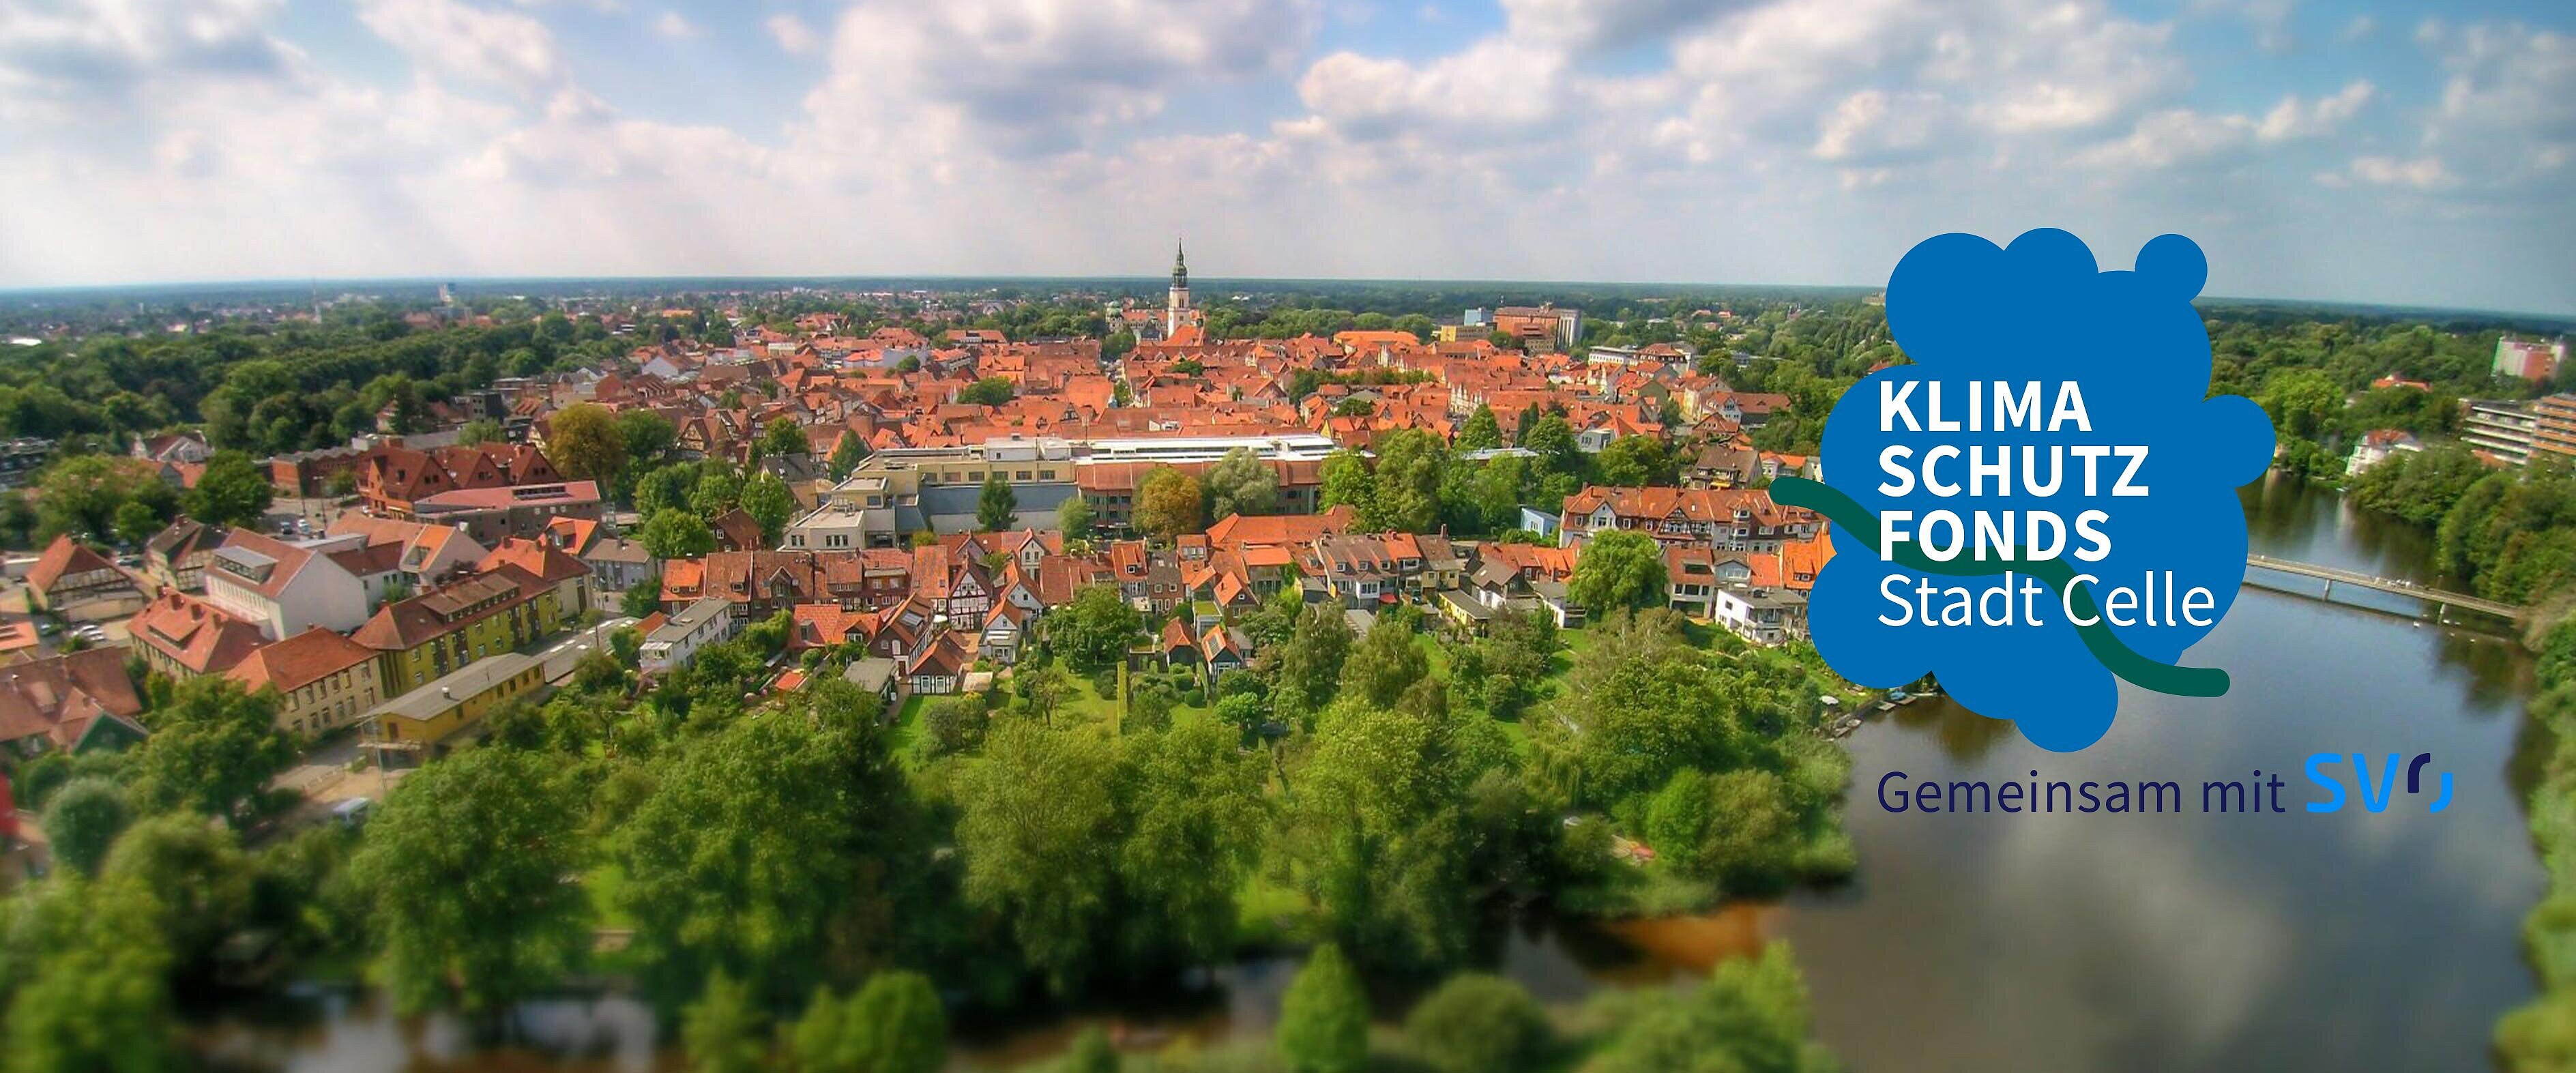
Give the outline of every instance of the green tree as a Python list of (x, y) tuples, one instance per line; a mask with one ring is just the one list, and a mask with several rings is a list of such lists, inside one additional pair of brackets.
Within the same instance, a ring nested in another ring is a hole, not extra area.
[(128, 500), (117, 508), (114, 515), (114, 530), (118, 539), (129, 545), (140, 547), (163, 528), (165, 522), (149, 505), (139, 500)]
[(1438, 519), (1444, 473), (1448, 462), (1447, 450), (1437, 437), (1422, 429), (1400, 429), (1379, 438), (1375, 446), (1378, 458), (1372, 472), (1373, 488), (1364, 514), (1372, 528), (1410, 532), (1430, 532)]
[(1273, 648), (1277, 655), (1276, 688), (1283, 715), (1307, 716), (1319, 711), (1332, 700), (1343, 666), (1355, 642), (1353, 631), (1338, 607), (1326, 603), (1305, 607), (1299, 614), (1287, 646)]
[(1083, 540), (1091, 537), (1094, 520), (1094, 512), (1085, 496), (1074, 494), (1066, 497), (1059, 506), (1057, 514), (1057, 526), (1067, 540)]
[(1320, 490), (1319, 506), (1326, 509), (1339, 505), (1351, 505), (1365, 518), (1374, 517), (1374, 482), (1365, 459), (1355, 451), (1344, 449), (1329, 454), (1319, 469)]
[(1551, 1029), (1544, 1012), (1521, 985), (1492, 975), (1469, 973), (1451, 977), (1416, 1005), (1405, 1020), (1406, 1035), (1418, 1056), (1441, 1073), (1512, 1073), (1533, 1068), (1544, 1059), (1551, 1043)]
[(913, 805), (890, 751), (879, 700), (853, 685), (828, 677), (758, 718), (734, 719), (681, 745), (662, 765), (652, 793), (634, 806), (610, 842), (610, 855), (627, 877), (618, 900), (634, 922), (633, 953), (645, 991), (667, 1001), (690, 995), (718, 968), (758, 987), (765, 1005), (783, 1005), (829, 979), (849, 979), (892, 948), (903, 925), (897, 902), (904, 882), (928, 866), (915, 856)]
[(1015, 493), (999, 469), (988, 474), (980, 490), (977, 513), (979, 530), (987, 532), (996, 532), (1011, 529), (1016, 521), (1017, 501)]
[(963, 891), (970, 905), (1001, 916), (1029, 965), (1045, 975), (1056, 992), (1066, 995), (1098, 969), (1098, 937), (1108, 932), (1117, 903), (1116, 858), (1119, 816), (1113, 788), (1122, 780), (1114, 746), (1107, 738), (1088, 732), (1057, 732), (1029, 722), (1007, 722), (987, 735), (983, 760), (959, 777), (956, 836), (966, 869)]
[(650, 409), (632, 409), (617, 412), (615, 425), (623, 447), (625, 473), (649, 472), (649, 468), (659, 466), (664, 458), (677, 443), (677, 428), (669, 419)]
[(106, 455), (86, 455), (62, 459), (46, 467), (37, 479), (34, 498), (40, 521), (38, 536), (46, 538), (65, 532), (103, 537), (112, 532), (117, 509), (132, 496), (144, 481), (158, 479), (139, 472), (137, 464)]
[(177, 685), (169, 702), (153, 713), (153, 732), (134, 753), (133, 768), (135, 802), (150, 808), (188, 808), (242, 827), (256, 818), (254, 800), (275, 776), (295, 761), (294, 740), (277, 728), (273, 693), (248, 694), (231, 678), (208, 675), (190, 679)]
[(630, 587), (621, 594), (620, 609), (625, 616), (641, 620), (660, 609), (661, 579), (657, 573)]
[(855, 431), (844, 431), (837, 441), (828, 462), (829, 472), (834, 481), (845, 480), (867, 456), (869, 452), (866, 440)]
[(2322, 439), (2330, 430), (2332, 419), (2339, 415), (2345, 406), (2345, 393), (2325, 371), (2309, 368), (2280, 370), (2267, 381), (2259, 401), (2274, 420), (2277, 429), (2284, 435), (2312, 441)]
[(1010, 402), (1016, 393), (1016, 384), (1009, 379), (1002, 377), (988, 377), (976, 381), (959, 390), (955, 397), (955, 401), (962, 404), (989, 406), (1000, 406)]
[(416, 770), (383, 802), (350, 866), (350, 875), (368, 901), (370, 924), (382, 951), (384, 974), (398, 1005), (409, 1011), (442, 1006), (473, 1012), (499, 1011), (576, 967), (590, 944), (590, 904), (582, 888), (565, 880), (582, 869), (586, 852), (576, 829), (583, 809), (580, 795), (548, 757), (515, 749), (485, 748), (466, 751)]
[(1373, 963), (1406, 972), (1443, 966), (1465, 953), (1472, 933), (1476, 893), (1469, 868), (1473, 846), (1460, 809), (1467, 789), (1481, 770), (1509, 761), (1512, 748), (1493, 722), (1477, 714), (1463, 719), (1408, 698), (1405, 711), (1391, 710), (1344, 698), (1318, 718), (1309, 753), (1290, 783), (1294, 790), (1281, 845), (1292, 878), (1314, 903), (1326, 933)]
[(1368, 1054), (1368, 1005), (1358, 978), (1338, 946), (1328, 943), (1316, 948), (1293, 980), (1284, 996), (1277, 1032), (1277, 1041), (1290, 1073), (1358, 1073), (1366, 1066)]
[(812, 453), (811, 442), (804, 429), (793, 417), (783, 415), (772, 419), (763, 429), (760, 442), (761, 454), (765, 457), (782, 457)]
[(1641, 609), (1664, 606), (1669, 594), (1667, 569), (1660, 546), (1650, 535), (1628, 531), (1605, 531), (1594, 534), (1584, 545), (1568, 586), (1568, 597), (1596, 616), (1620, 609)]
[(1235, 893), (1257, 861), (1264, 821), (1262, 763), (1239, 749), (1239, 731), (1208, 716), (1187, 713), (1159, 734), (1129, 739), (1133, 792), (1126, 802), (1128, 835), (1118, 855), (1123, 888), (1141, 910), (1128, 916), (1124, 949), (1150, 953), (1140, 960), (1168, 960), (1176, 964), (1211, 964), (1221, 961), (1232, 948), (1237, 918)]
[(703, 518), (712, 519), (722, 514), (739, 503), (743, 489), (742, 481), (726, 465), (711, 463), (700, 467), (699, 476), (689, 498), (689, 508)]
[(720, 969), (711, 976), (698, 999), (684, 1009), (681, 1027), (682, 1044), (693, 1073), (759, 1073), (767, 1066), (768, 1050), (766, 1039), (768, 1017), (748, 986), (737, 982)]
[(668, 509), (690, 510), (692, 496), (698, 481), (699, 466), (684, 462), (663, 466), (649, 471), (637, 480), (634, 492), (634, 503), (640, 516), (649, 519)]
[(136, 881), (113, 879), (92, 883), (67, 875), (30, 897), (35, 903), (22, 927), (44, 934), (44, 948), (32, 957), (0, 955), (0, 996), (6, 996), (5, 1037), (7, 1073), (57, 1073), (76, 1070), (145, 1073), (183, 1068), (170, 1017), (171, 1000), (166, 975), (170, 954), (156, 930), (157, 902), (149, 888)]
[(1236, 514), (1251, 516), (1275, 513), (1277, 506), (1277, 477), (1272, 468), (1249, 449), (1239, 447), (1229, 451), (1206, 472), (1205, 483), (1211, 504), (1208, 517), (1219, 519)]
[(797, 504), (793, 494), (784, 481), (773, 473), (764, 470), (753, 475), (746, 483), (741, 494), (741, 508), (760, 524), (764, 543), (774, 546), (779, 540), (787, 524), (794, 516)]
[(1503, 441), (1497, 418), (1489, 405), (1480, 404), (1457, 434), (1454, 446), (1461, 452), (1500, 447)]
[(818, 989), (803, 1016), (788, 1033), (789, 1047), (803, 1073), (936, 1073), (946, 1062), (947, 1022), (937, 994), (928, 979), (910, 971), (893, 970), (874, 973), (859, 991), (846, 1000), (836, 999), (826, 990)]
[(1339, 696), (1356, 698), (1379, 707), (1393, 707), (1405, 692), (1428, 675), (1428, 659), (1416, 633), (1391, 614), (1380, 621), (1351, 651), (1341, 667)]
[(650, 517), (639, 534), (639, 540), (649, 555), (662, 560), (701, 557), (715, 550), (714, 533), (700, 516), (677, 508), (665, 508)]
[(1195, 478), (1171, 466), (1156, 466), (1140, 483), (1136, 497), (1135, 514), (1137, 525), (1148, 534), (1167, 541), (1185, 533), (1198, 533), (1203, 527), (1201, 512), (1203, 504), (1200, 482)]
[(42, 826), (56, 860), (86, 875), (96, 875), (117, 835), (121, 833), (131, 818), (122, 790), (111, 780), (97, 776), (72, 780), (51, 795), (44, 808)]
[(1660, 436), (1632, 435), (1616, 439), (1598, 453), (1593, 460), (1601, 483), (1626, 487), (1669, 486), (1675, 483), (1678, 468), (1669, 445)]
[(547, 458), (566, 479), (598, 481), (604, 488), (614, 484), (627, 460), (625, 435), (612, 411), (594, 403), (577, 403), (555, 412), (549, 419), (545, 435)]
[(1096, 1024), (1085, 1027), (1074, 1039), (1058, 1068), (1058, 1073), (1118, 1073), (1121, 1067), (1121, 1058), (1104, 1029)]
[(1826, 1073), (1839, 1067), (1828, 1053), (1808, 1039), (1808, 998), (1805, 985), (1784, 944), (1772, 943), (1759, 958), (1731, 959), (1721, 963), (1706, 983), (1690, 994), (1654, 993), (1585, 1067), (1603, 1073), (1659, 1073), (1670, 1070), (1758, 1070), (1782, 1073)]
[(1142, 630), (1142, 617), (1125, 599), (1118, 587), (1109, 583), (1081, 586), (1065, 607), (1049, 613), (1040, 620), (1050, 648), (1062, 657), (1075, 672), (1087, 674), (1117, 665)]
[(1537, 420), (1534, 426), (1525, 425), (1523, 445), (1536, 453), (1543, 470), (1553, 474), (1580, 474), (1583, 462), (1572, 428), (1562, 416), (1548, 415)]
[(246, 922), (253, 901), (252, 875), (232, 833), (195, 816), (174, 813), (148, 817), (133, 823), (113, 844), (101, 869), (102, 880), (131, 882), (153, 893), (162, 943), (180, 974), (202, 977), (221, 941)]
[(502, 442), (506, 436), (499, 421), (487, 417), (471, 419), (458, 430), (457, 443), (468, 446)]

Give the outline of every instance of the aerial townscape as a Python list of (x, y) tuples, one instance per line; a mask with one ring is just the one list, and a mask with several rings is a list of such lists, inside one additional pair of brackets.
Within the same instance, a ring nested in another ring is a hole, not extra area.
[[(1167, 280), (484, 282), (45, 292), (0, 303), (0, 540), (11, 549), (0, 617), (0, 1016), (8, 1069), (539, 1067), (743, 1069), (1663, 1070), (1839, 1068), (1813, 1034), (1800, 959), (1725, 908), (1849, 886), (1868, 869), (1845, 826), (1853, 731), (1942, 706), (1938, 682), (1865, 690), (1834, 676), (1806, 641), (1805, 596), (1837, 547), (1819, 515), (1772, 500), (1775, 479), (1813, 476), (1824, 414), (1857, 378), (1905, 359), (1871, 290), (1510, 285), (1193, 283), (1177, 247)], [(2359, 509), (2427, 533), (2446, 585), (2505, 606), (2537, 606), (2576, 578), (2576, 382), (2558, 322), (2213, 303), (2214, 392), (2256, 398), (2281, 433), (2272, 486), (2340, 485)], [(2497, 1045), (2538, 1069), (2576, 1016), (2576, 974), (2555, 955)], [(1677, 919), (1702, 929), (1647, 982), (1564, 950)], [(2576, 629), (2534, 620), (2542, 688), (2576, 697)], [(259, 1012), (264, 997), (338, 995), (323, 1039)], [(2532, 811), (2543, 846), (2576, 846), (2564, 806)], [(1583, 987), (1538, 987), (1530, 936)], [(2569, 926), (2544, 908), (2531, 925), (2560, 950)], [(1972, 756), (1994, 732), (1941, 723)]]

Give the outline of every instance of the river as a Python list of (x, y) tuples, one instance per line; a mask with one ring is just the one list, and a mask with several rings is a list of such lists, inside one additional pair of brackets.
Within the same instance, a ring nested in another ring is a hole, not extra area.
[[(2118, 721), (2098, 746), (2075, 755), (2033, 749), (2010, 728), (1937, 701), (1907, 706), (1847, 739), (1856, 761), (1848, 821), (1861, 857), (1858, 879), (1843, 888), (1688, 917), (1604, 924), (1524, 923), (1497, 944), (1498, 967), (1546, 1000), (1572, 1001), (1599, 987), (1680, 981), (1775, 937), (1790, 940), (1810, 980), (1818, 1035), (1856, 1070), (2004, 1068), (2129, 1071), (2229, 1068), (2375, 1070), (2480, 1069), (2493, 1020), (2534, 991), (2517, 939), (2520, 917), (2542, 894), (2543, 876), (2524, 829), (2520, 759), (2540, 756), (2521, 719), (2530, 663), (2512, 639), (2247, 588), (2223, 623), (2184, 662), (2228, 669), (2235, 687), (2222, 699), (2178, 699), (2125, 688)], [(326, 996), (290, 1005), (290, 1016), (232, 1020), (208, 1036), (208, 1049), (250, 1067), (291, 1070), (456, 1069), (644, 1070), (658, 1065), (650, 1015), (620, 997), (532, 1004), (526, 1019), (535, 1048), (480, 1051), (444, 1020), (396, 1020), (375, 1001)], [(2173, 779), (2192, 796), (2203, 779), (2243, 778), (2255, 770), (2283, 775), (2284, 815), (1894, 815), (1877, 805), (1874, 787), (1890, 770), (1925, 779)], [(2437, 583), (2428, 533), (2344, 509), (2333, 494), (2275, 482), (2245, 493), (2256, 552)], [(2436, 816), (2402, 795), (2382, 814), (2307, 815), (2298, 804), (2318, 795), (2299, 767), (2311, 752), (2430, 754), (2456, 778), (2452, 805)], [(1196, 1006), (1112, 1017), (1143, 1032), (1216, 1036), (1265, 1030), (1294, 964), (1271, 958), (1219, 971)], [(964, 1060), (996, 1065), (1040, 1056), (1061, 1045), (1079, 1019), (1060, 1018), (961, 1039)]]

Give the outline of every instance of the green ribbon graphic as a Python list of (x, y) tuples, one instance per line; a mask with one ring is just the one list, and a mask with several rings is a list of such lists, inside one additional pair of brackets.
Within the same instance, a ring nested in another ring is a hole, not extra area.
[[(2075, 627), (2085, 646), (2102, 665), (2120, 678), (2148, 690), (2177, 696), (2210, 697), (2225, 695), (2231, 679), (2223, 669), (2187, 667), (2157, 662), (2129, 649), (2102, 620), (2088, 588), (2074, 587), (2070, 599), (2079, 616), (2093, 619), (2093, 624)], [(1818, 511), (1863, 547), (1875, 549), (1880, 541), (1880, 523), (1873, 513), (1841, 491), (1807, 478), (1781, 477), (1768, 487), (1774, 502)], [(2019, 569), (2063, 592), (2073, 586), (2074, 570), (2058, 558), (2031, 562), (1935, 562), (1911, 542), (1897, 546), (1893, 560), (1896, 564), (1921, 573), (1949, 576), (1981, 576)]]

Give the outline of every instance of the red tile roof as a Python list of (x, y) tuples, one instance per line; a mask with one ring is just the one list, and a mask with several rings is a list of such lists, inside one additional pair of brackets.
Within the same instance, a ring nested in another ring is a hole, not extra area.
[(327, 628), (316, 626), (294, 637), (265, 646), (253, 652), (226, 673), (252, 691), (268, 686), (285, 693), (372, 659), (376, 653)]

